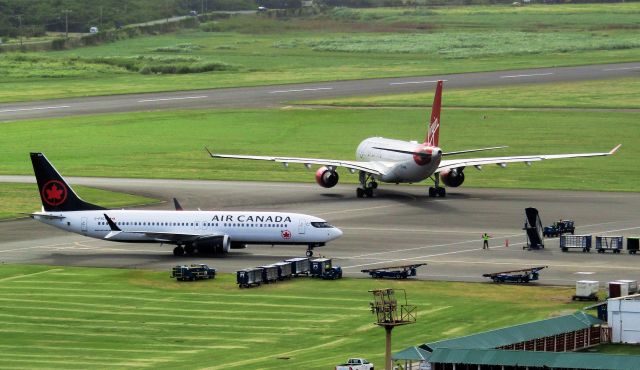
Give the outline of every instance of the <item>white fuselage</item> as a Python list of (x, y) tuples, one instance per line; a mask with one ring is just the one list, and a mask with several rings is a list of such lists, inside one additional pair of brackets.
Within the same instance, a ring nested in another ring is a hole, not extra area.
[[(430, 146), (416, 142), (411, 142), (389, 139), (378, 137), (364, 139), (359, 145), (356, 151), (356, 159), (362, 161), (367, 161), (377, 163), (380, 167), (380, 171), (383, 175), (374, 175), (375, 178), (381, 181), (391, 183), (408, 183), (419, 182), (431, 176), (437, 169), (442, 158), (442, 151), (437, 147)], [(411, 154), (401, 152), (419, 152), (432, 154), (429, 159), (416, 158)], [(376, 149), (377, 148), (391, 149), (390, 150)]]
[[(33, 214), (34, 219), (61, 229), (94, 238), (123, 242), (163, 242), (156, 236), (150, 236), (164, 233), (171, 234), (198, 235), (228, 235), (232, 242), (248, 244), (308, 244), (323, 243), (339, 238), (343, 234), (339, 229), (327, 224), (325, 220), (313, 216), (294, 213), (268, 212), (184, 211), (102, 210), (95, 211), (41, 212)], [(123, 232), (106, 239), (112, 231), (104, 216), (105, 212)], [(59, 219), (43, 217), (46, 215), (64, 217)]]

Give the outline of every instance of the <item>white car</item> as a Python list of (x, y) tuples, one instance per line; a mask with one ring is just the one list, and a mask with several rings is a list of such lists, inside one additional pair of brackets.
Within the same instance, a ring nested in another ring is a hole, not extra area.
[(336, 366), (335, 370), (374, 370), (374, 365), (366, 360), (361, 358), (350, 358), (346, 363)]

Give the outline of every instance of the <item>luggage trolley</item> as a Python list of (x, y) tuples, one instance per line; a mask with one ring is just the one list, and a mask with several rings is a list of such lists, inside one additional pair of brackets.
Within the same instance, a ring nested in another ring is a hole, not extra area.
[(619, 253), (623, 248), (623, 236), (596, 236), (596, 251), (599, 253), (604, 253), (607, 251), (611, 251), (614, 253)]

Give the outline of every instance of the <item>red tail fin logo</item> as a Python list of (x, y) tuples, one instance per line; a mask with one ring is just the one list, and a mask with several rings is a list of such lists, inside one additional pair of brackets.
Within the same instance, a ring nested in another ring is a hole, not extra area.
[(43, 186), (42, 194), (42, 198), (45, 202), (51, 206), (57, 206), (65, 202), (67, 195), (67, 189), (65, 185), (61, 182), (57, 180), (51, 180)]
[(437, 85), (432, 108), (427, 135), (425, 142), (427, 144), (430, 146), (438, 146), (439, 144), (440, 113), (441, 109), (441, 100), (443, 83), (442, 79), (437, 82)]

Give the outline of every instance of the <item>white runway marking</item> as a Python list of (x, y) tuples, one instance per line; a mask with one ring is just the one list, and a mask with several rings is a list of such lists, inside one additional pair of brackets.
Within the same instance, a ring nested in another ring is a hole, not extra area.
[(528, 77), (543, 76), (552, 75), (555, 73), (550, 72), (548, 73), (529, 74), (513, 75), (500, 76), (500, 78), (515, 78)]
[(209, 96), (192, 96), (188, 97), (175, 97), (163, 98), (149, 99), (139, 100), (138, 103), (148, 102), (165, 101), (178, 100), (197, 99), (207, 98)]
[(574, 273), (577, 275), (588, 275), (595, 274), (595, 272), (585, 272), (579, 271)]
[(269, 94), (279, 93), (298, 92), (311, 91), (330, 90), (334, 89), (331, 87), (324, 87), (320, 88), (307, 88), (301, 89), (281, 90), (270, 91)]
[[(439, 80), (428, 80), (426, 81), (415, 81), (399, 82), (389, 83), (389, 85), (397, 85), (416, 84), (435, 83), (439, 82), (437, 81)], [(444, 82), (449, 81), (447, 80), (441, 80)]]
[(612, 71), (627, 70), (631, 70), (640, 69), (640, 66), (636, 66), (638, 67), (625, 67), (615, 68), (603, 69), (603, 71)]
[(20, 108), (8, 109), (0, 110), (0, 113), (11, 112), (28, 111), (41, 110), (62, 109), (66, 108), (70, 108), (70, 106), (66, 105), (62, 106), (54, 106), (40, 107), (24, 108)]

